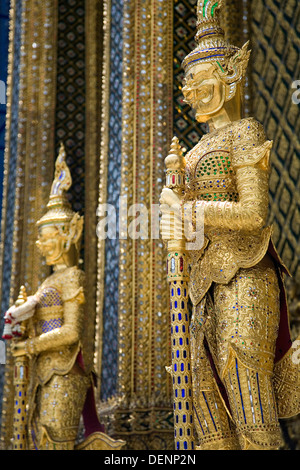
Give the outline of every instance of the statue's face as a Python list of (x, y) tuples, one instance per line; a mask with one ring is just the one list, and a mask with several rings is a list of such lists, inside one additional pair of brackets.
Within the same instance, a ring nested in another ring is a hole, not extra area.
[(200, 122), (205, 122), (221, 110), (225, 102), (226, 96), (226, 89), (224, 84), (218, 75), (215, 65), (207, 63), (202, 64), (198, 64), (191, 68), (187, 74), (185, 80), (185, 85), (182, 91), (186, 102), (196, 111), (196, 119)]
[(59, 233), (58, 229), (53, 226), (41, 226), (39, 231), (39, 235), (38, 239), (36, 243), (41, 253), (45, 257), (47, 265), (53, 265), (58, 264), (61, 260), (64, 253), (64, 241)]

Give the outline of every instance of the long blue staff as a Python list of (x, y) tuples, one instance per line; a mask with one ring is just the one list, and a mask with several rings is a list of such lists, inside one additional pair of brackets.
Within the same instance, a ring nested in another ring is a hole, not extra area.
[[(176, 450), (194, 450), (194, 444), (193, 408), (192, 389), (192, 376), (190, 354), (189, 321), (188, 298), (188, 284), (189, 280), (187, 256), (186, 251), (186, 243), (184, 239), (168, 241), (167, 246), (168, 255), (167, 262), (167, 274), (170, 292), (171, 335), (172, 349), (172, 369), (171, 373), (173, 382), (174, 422), (175, 446)], [(166, 187), (181, 195), (184, 191), (185, 179), (184, 160), (181, 148), (177, 137), (173, 137), (170, 153), (165, 160), (166, 170)]]

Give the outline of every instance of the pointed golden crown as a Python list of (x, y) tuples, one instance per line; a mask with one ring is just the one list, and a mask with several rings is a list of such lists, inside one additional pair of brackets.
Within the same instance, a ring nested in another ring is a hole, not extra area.
[(37, 226), (49, 224), (62, 224), (71, 221), (74, 215), (69, 202), (66, 196), (66, 192), (70, 189), (72, 182), (71, 174), (66, 162), (66, 152), (63, 144), (61, 144), (59, 154), (56, 161), (54, 180), (52, 184), (49, 201), (47, 205), (48, 212), (37, 222)]
[[(200, 61), (205, 62), (216, 63), (225, 75), (228, 71), (233, 72), (233, 64), (239, 56), (242, 50), (242, 60), (247, 52), (245, 45), (241, 50), (237, 47), (229, 44), (225, 39), (225, 35), (224, 31), (221, 27), (219, 17), (220, 10), (224, 4), (224, 0), (198, 0), (197, 9), (197, 32), (195, 38), (197, 45), (195, 49), (185, 58), (182, 65), (186, 73), (194, 65)], [(248, 64), (249, 54), (246, 61)]]

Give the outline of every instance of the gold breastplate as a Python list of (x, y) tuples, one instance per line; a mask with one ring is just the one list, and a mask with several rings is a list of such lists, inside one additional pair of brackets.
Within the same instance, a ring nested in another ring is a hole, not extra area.
[(186, 178), (186, 187), (187, 199), (193, 199), (211, 201), (238, 201), (238, 195), (236, 187), (235, 173), (232, 167), (230, 147), (232, 147), (227, 134), (223, 139), (211, 137), (210, 139), (202, 138), (199, 144), (191, 151), (187, 157)]

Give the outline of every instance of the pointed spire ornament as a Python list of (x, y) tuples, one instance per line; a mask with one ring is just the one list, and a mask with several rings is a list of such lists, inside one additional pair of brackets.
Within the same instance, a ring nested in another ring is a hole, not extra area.
[(52, 207), (53, 203), (56, 204), (58, 199), (66, 201), (65, 193), (69, 190), (72, 184), (72, 180), (70, 172), (66, 162), (66, 153), (65, 148), (63, 143), (61, 143), (60, 148), (59, 154), (56, 161), (55, 168), (55, 176), (52, 185), (48, 207)]
[[(13, 327), (12, 326), (12, 317), (11, 315), (8, 311), (5, 317), (5, 321), (2, 339), (9, 340), (10, 340), (14, 337), (18, 337), (22, 336), (22, 331), (20, 323), (15, 323)], [(15, 307), (18, 307), (24, 304), (27, 300), (27, 295), (25, 286), (21, 286), (18, 297), (15, 303)]]
[(166, 173), (166, 187), (172, 189), (178, 193), (183, 193), (184, 189), (185, 162), (182, 149), (180, 145), (178, 137), (174, 136), (171, 143), (170, 151), (168, 155), (165, 159)]
[(25, 303), (27, 299), (27, 295), (25, 286), (21, 286), (20, 289), (18, 297), (15, 303), (15, 306), (19, 306), (24, 304)]
[(165, 165), (167, 169), (179, 169), (183, 167), (184, 167), (184, 163), (183, 152), (179, 142), (178, 136), (174, 136), (172, 140), (169, 153), (165, 160)]

